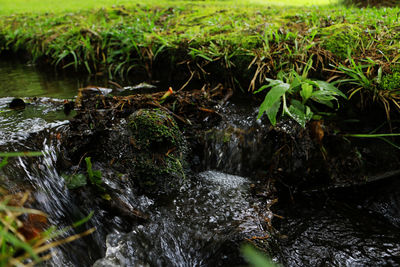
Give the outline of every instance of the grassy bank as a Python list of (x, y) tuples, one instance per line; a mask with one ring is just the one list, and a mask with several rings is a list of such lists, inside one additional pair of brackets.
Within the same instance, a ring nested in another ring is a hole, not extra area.
[[(0, 14), (5, 15), (20, 13), (25, 13), (64, 12), (106, 7), (111, 7), (117, 5), (124, 5), (128, 7), (131, 7), (137, 4), (143, 3), (143, 1), (133, 0), (71, 0), (67, 2), (63, 2), (50, 0), (18, 0), (12, 1), (4, 0), (0, 0)], [(238, 5), (247, 4), (274, 5), (282, 6), (293, 5), (297, 6), (302, 5), (323, 5), (337, 3), (337, 0), (283, 0), (279, 1), (275, 0), (241, 0), (237, 1), (227, 0), (223, 0), (221, 5), (230, 6), (240, 4)], [(178, 6), (186, 1), (171, 1), (165, 0), (163, 1), (149, 0), (144, 3), (151, 5), (161, 5), (165, 4), (173, 6)], [(216, 0), (214, 4), (221, 4), (221, 1)], [(191, 3), (196, 2), (188, 0), (187, 3)]]
[[(216, 80), (244, 91), (256, 89), (265, 83), (265, 77), (275, 77), (279, 71), (296, 70), (299, 74), (312, 58), (312, 67), (307, 75), (323, 80), (348, 79), (340, 85), (344, 90), (353, 89), (354, 94), (364, 92), (373, 98), (384, 97), (383, 106), (397, 105), (397, 94), (392, 90), (400, 87), (400, 82), (392, 82), (391, 75), (397, 75), (400, 46), (399, 21), (399, 8), (377, 9), (373, 8), (361, 9), (345, 7), (337, 4), (301, 7), (297, 6), (281, 6), (256, 0), (236, 2), (226, 1), (187, 1), (138, 3), (130, 1), (88, 1), (79, 8), (71, 2), (64, 6), (55, 8), (55, 12), (11, 15), (12, 7), (4, 8), (0, 20), (0, 50), (27, 55), (34, 62), (42, 63), (60, 68), (100, 75), (107, 75), (111, 78), (138, 75), (144, 79), (178, 80), (182, 83), (191, 78), (199, 81)], [(45, 0), (42, 5), (38, 5), (38, 11), (47, 10)], [(124, 6), (113, 6), (113, 3), (121, 4), (128, 3)], [(108, 7), (94, 8), (104, 4)], [(385, 76), (387, 83), (381, 83)]]

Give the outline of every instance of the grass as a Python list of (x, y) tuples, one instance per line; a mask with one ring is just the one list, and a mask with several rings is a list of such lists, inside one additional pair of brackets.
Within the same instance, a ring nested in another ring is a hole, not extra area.
[[(7, 15), (21, 13), (36, 13), (53, 12), (51, 13), (66, 12), (94, 9), (104, 7), (110, 7), (114, 5), (124, 5), (128, 7), (138, 4), (163, 5), (165, 4), (170, 5), (179, 5), (183, 3), (193, 3), (193, 1), (164, 1), (148, 0), (144, 2), (136, 0), (84, 0), (86, 1), (78, 0), (63, 1), (45, 0), (17, 0), (13, 1), (5, 0), (0, 0), (0, 14)], [(320, 5), (336, 3), (336, 0), (283, 0), (279, 1), (273, 0), (250, 0), (246, 1), (244, 0), (234, 1), (230, 0), (231, 1), (214, 1), (218, 5), (224, 6), (247, 5), (281, 5), (279, 6), (288, 5), (293, 5), (297, 6), (304, 5)]]
[[(381, 101), (386, 111), (392, 105), (399, 108), (396, 91), (397, 84), (390, 84), (391, 91), (382, 93), (382, 87), (375, 79), (380, 68), (383, 81), (387, 75), (393, 75), (400, 58), (399, 8), (369, 8), (361, 9), (335, 4), (329, 1), (287, 1), (289, 5), (282, 7), (285, 2), (279, 1), (244, 0), (238, 1), (136, 1), (70, 1), (64, 4), (32, 0), (28, 6), (22, 0), (12, 1), (0, 0), (1, 11), (0, 22), (0, 51), (28, 54), (33, 62), (96, 75), (106, 75), (110, 78), (138, 75), (144, 79), (152, 80), (155, 75), (168, 78), (171, 83), (175, 76), (185, 81), (191, 77), (204, 81), (219, 79), (228, 86), (245, 91), (259, 89), (265, 82), (265, 78), (275, 78), (278, 72), (302, 72), (312, 56), (313, 62), (309, 74), (311, 78), (330, 80), (345, 80), (338, 84), (342, 90), (354, 90), (347, 75), (352, 71), (342, 71), (367, 62), (373, 67), (356, 70), (369, 79), (367, 83), (373, 88), (366, 88), (369, 97)], [(298, 6), (305, 3), (312, 4), (317, 2), (321, 5)], [(22, 13), (31, 10), (31, 5), (35, 6), (34, 13)]]
[[(90, 234), (96, 230), (92, 228), (82, 233), (63, 238), (59, 238), (74, 227), (78, 227), (89, 220), (93, 214), (92, 213), (87, 217), (73, 224), (73, 226), (62, 229), (58, 229), (53, 226), (49, 227), (46, 214), (38, 210), (23, 207), (28, 202), (30, 192), (11, 194), (0, 186), (0, 267), (5, 266), (32, 266), (46, 260), (50, 259), (52, 255), (49, 251), (55, 247), (70, 242)], [(34, 157), (43, 155), (43, 152), (0, 152), (2, 159), (0, 165), (0, 169), (6, 165), (8, 157)]]
[[(50, 259), (52, 255), (50, 249), (75, 240), (92, 233), (95, 229), (93, 228), (81, 233), (63, 239), (59, 237), (63, 235), (71, 228), (58, 230), (54, 227), (48, 227), (47, 215), (38, 210), (25, 208), (23, 206), (28, 197), (28, 193), (17, 195), (4, 195), (5, 190), (1, 189), (0, 200), (0, 266), (32, 266), (46, 260)], [(90, 216), (75, 224), (74, 227), (84, 223), (90, 218)], [(12, 206), (8, 204), (12, 202)], [(25, 219), (20, 219), (24, 217), (25, 215)]]

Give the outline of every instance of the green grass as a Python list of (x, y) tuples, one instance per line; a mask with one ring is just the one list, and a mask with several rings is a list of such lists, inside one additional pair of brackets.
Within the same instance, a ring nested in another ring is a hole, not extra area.
[[(283, 1), (242, 0), (236, 1), (151, 1), (144, 2), (122, 0), (118, 1), (82, 1), (51, 5), (45, 0), (33, 5), (38, 13), (12, 14), (11, 10), (18, 12), (31, 11), (31, 6), (22, 4), (22, 0), (16, 0), (4, 5), (0, 17), (0, 51), (22, 52), (31, 56), (31, 61), (44, 63), (59, 68), (99, 75), (106, 75), (111, 78), (138, 75), (144, 79), (151, 79), (155, 73), (166, 72), (165, 77), (180, 77), (184, 80), (189, 78), (193, 72), (202, 81), (217, 77), (229, 87), (254, 90), (265, 84), (265, 78), (275, 78), (279, 71), (287, 72), (293, 70), (300, 74), (312, 57), (313, 65), (309, 73), (310, 78), (339, 79), (348, 77), (339, 67), (352, 68), (351, 62), (363, 65), (367, 60), (372, 67), (355, 70), (365, 72), (371, 86), (366, 92), (371, 99), (382, 99), (386, 109), (392, 104), (398, 107), (397, 100), (400, 93), (393, 92), (385, 93), (378, 92), (379, 86), (375, 78), (380, 68), (382, 77), (388, 77), (400, 62), (399, 8), (378, 9), (374, 8), (359, 9), (344, 6), (327, 1), (317, 1), (321, 5), (309, 6), (298, 6), (312, 1), (287, 1), (288, 5), (282, 7)], [(351, 84), (338, 83), (342, 89), (349, 91)], [(39, 13), (55, 9), (55, 13)]]
[[(52, 13), (85, 10), (104, 7), (110, 7), (113, 5), (124, 5), (128, 7), (137, 4), (166, 5), (179, 5), (185, 2), (190, 4), (194, 1), (164, 1), (148, 0), (144, 1), (134, 0), (73, 0), (65, 1), (43, 0), (0, 0), (0, 14), (7, 15), (19, 13), (33, 13), (54, 12)], [(293, 5), (297, 6), (304, 5), (322, 5), (336, 3), (338, 0), (283, 0), (279, 1), (273, 0), (243, 0), (235, 1), (229, 0), (231, 1), (215, 1), (215, 4), (224, 6), (226, 5), (230, 6), (241, 5)]]
[(81, 10), (86, 9), (99, 8), (104, 6), (108, 6), (126, 4), (133, 2), (128, 0), (90, 0), (86, 1), (78, 0), (63, 1), (45, 0), (17, 0), (13, 1), (5, 0), (0, 0), (0, 14), (4, 14), (7, 15), (11, 14), (29, 12), (35, 13), (46, 12), (60, 12)]

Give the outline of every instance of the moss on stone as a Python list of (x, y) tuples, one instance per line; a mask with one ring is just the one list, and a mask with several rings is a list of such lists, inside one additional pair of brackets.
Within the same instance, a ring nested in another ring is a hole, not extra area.
[(170, 115), (163, 111), (159, 109), (155, 109), (151, 110), (142, 109), (132, 114), (129, 118), (129, 125), (136, 142), (135, 143), (138, 149), (147, 149), (151, 146), (157, 144), (162, 144), (164, 148), (174, 146), (179, 146), (183, 139), (178, 127), (174, 119)]
[(172, 192), (179, 188), (184, 179), (184, 167), (186, 164), (184, 158), (186, 147), (183, 137), (175, 120), (167, 113), (159, 109), (143, 109), (134, 113), (128, 118), (129, 126), (131, 133), (131, 142), (134, 149), (134, 178), (136, 182), (142, 190), (148, 193), (167, 194)]

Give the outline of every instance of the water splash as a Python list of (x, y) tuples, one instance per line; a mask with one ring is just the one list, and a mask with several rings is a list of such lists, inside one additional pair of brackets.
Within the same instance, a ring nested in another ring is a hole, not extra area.
[(207, 171), (196, 176), (182, 188), (180, 193), (168, 204), (156, 207), (152, 213), (148, 223), (136, 226), (128, 233), (115, 232), (107, 236), (107, 248), (106, 257), (96, 262), (94, 267), (107, 266), (158, 266), (162, 265), (175, 266), (199, 266), (220, 264), (232, 260), (238, 260), (238, 245), (243, 238), (247, 236), (264, 234), (264, 230), (256, 207), (258, 203), (249, 194), (249, 182), (246, 178), (213, 171)]
[(68, 123), (67, 119), (68, 117), (63, 113), (62, 106), (62, 102), (59, 100), (44, 98), (34, 104), (28, 104), (24, 110), (14, 110), (8, 109), (8, 105), (13, 98), (0, 98), (0, 146), (12, 143), (21, 145), (25, 145), (25, 140), (27, 140), (31, 134), (38, 133), (46, 129), (54, 128)]

